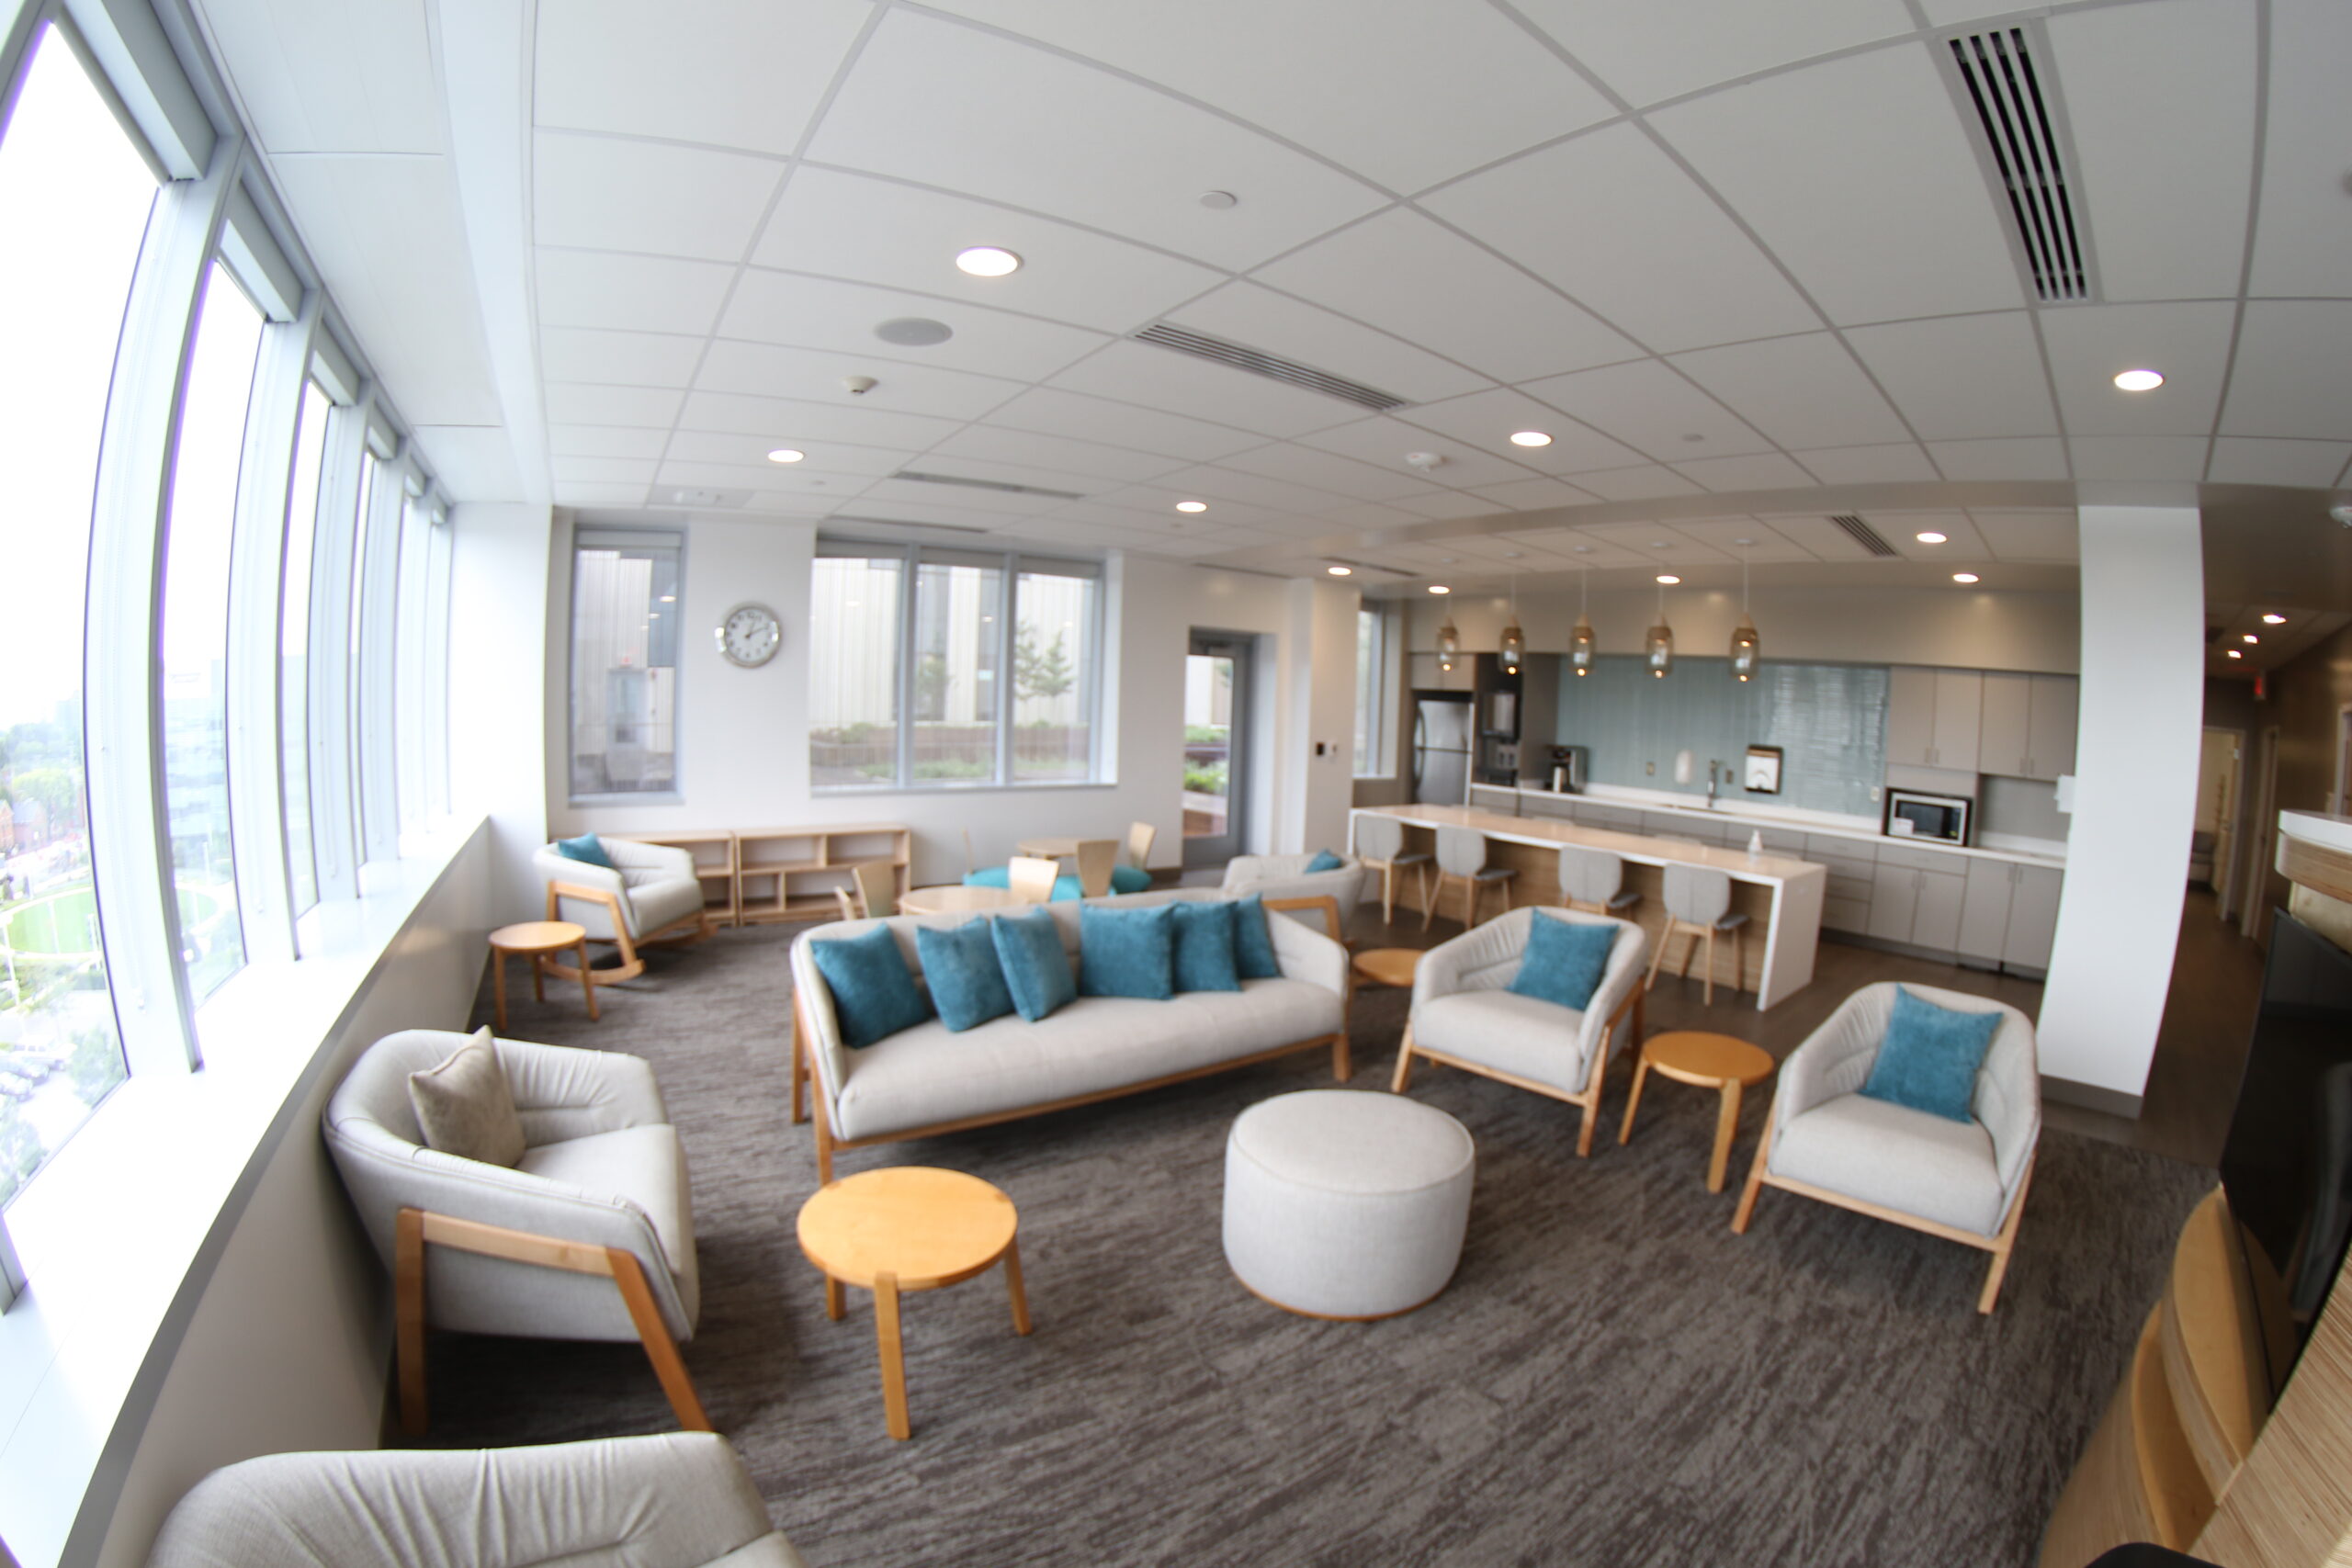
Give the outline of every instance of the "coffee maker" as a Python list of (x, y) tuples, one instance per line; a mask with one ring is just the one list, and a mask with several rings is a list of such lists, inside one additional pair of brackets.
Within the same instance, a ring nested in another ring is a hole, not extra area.
[(1558, 794), (1581, 793), (1586, 784), (1587, 753), (1584, 747), (1555, 747), (1549, 748), (1551, 759), (1547, 786), (1551, 792)]

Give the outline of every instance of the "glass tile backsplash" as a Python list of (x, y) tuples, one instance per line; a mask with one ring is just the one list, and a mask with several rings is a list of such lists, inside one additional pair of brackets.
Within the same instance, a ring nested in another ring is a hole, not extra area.
[[(1734, 682), (1723, 659), (1677, 656), (1673, 671), (1663, 679), (1652, 676), (1639, 656), (1601, 656), (1586, 678), (1563, 672), (1557, 741), (1589, 748), (1589, 782), (1705, 795), (1708, 761), (1719, 761), (1731, 771), (1732, 783), (1719, 788), (1719, 795), (1867, 817), (1878, 814), (1871, 792), (1883, 782), (1889, 671), (1883, 667), (1768, 661), (1750, 683)], [(1775, 745), (1783, 750), (1782, 788), (1779, 796), (1747, 795), (1736, 783), (1747, 746)], [(1673, 780), (1674, 758), (1685, 748), (1694, 753), (1693, 781), (1679, 786)]]

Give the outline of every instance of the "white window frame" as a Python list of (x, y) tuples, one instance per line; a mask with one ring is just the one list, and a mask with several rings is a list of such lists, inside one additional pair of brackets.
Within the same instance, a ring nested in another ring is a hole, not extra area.
[(561, 728), (563, 753), (561, 763), (567, 804), (573, 806), (677, 805), (684, 802), (686, 732), (684, 632), (682, 626), (672, 694), (673, 741), (672, 788), (663, 791), (578, 793), (571, 790), (578, 706), (577, 671), (578, 557), (583, 549), (665, 548), (677, 552), (678, 608), (684, 610), (688, 563), (688, 536), (684, 530), (583, 524), (574, 528), (565, 549), (565, 632), (563, 647), (566, 699)]
[(1358, 616), (1372, 615), (1375, 628), (1372, 656), (1374, 667), (1372, 687), (1365, 703), (1368, 712), (1357, 715), (1359, 723), (1369, 722), (1369, 732), (1363, 750), (1367, 767), (1352, 774), (1357, 779), (1384, 780), (1396, 776), (1396, 759), (1394, 744), (1395, 716), (1396, 624), (1393, 609), (1386, 604), (1366, 600), (1359, 603)]

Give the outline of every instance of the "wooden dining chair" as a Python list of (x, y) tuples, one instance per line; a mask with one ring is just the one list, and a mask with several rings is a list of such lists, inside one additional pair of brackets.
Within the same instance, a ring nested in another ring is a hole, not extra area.
[(1015, 856), (1008, 863), (1008, 886), (1024, 903), (1044, 904), (1051, 901), (1060, 872), (1058, 861), (1027, 856)]
[(1104, 897), (1112, 891), (1112, 874), (1122, 845), (1114, 839), (1078, 841), (1075, 857), (1081, 896), (1090, 898)]
[(844, 920), (887, 917), (896, 912), (896, 874), (893, 862), (863, 862), (851, 866), (852, 886), (833, 889)]
[(1156, 840), (1157, 828), (1149, 823), (1137, 821), (1131, 824), (1125, 845), (1128, 863), (1139, 870), (1148, 871), (1148, 856)]

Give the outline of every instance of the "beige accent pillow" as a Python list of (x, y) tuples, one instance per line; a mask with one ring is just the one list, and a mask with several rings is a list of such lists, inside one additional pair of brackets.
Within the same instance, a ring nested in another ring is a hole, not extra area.
[(454, 1054), (434, 1067), (409, 1075), (409, 1095), (427, 1146), (448, 1155), (512, 1168), (527, 1147), (507, 1079), (496, 1055), (492, 1029), (484, 1027)]

